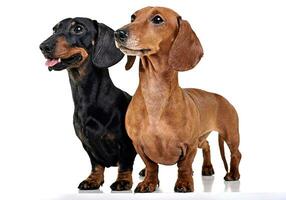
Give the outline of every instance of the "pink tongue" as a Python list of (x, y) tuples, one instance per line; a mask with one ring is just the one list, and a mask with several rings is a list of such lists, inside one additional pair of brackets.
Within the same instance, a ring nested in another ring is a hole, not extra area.
[(59, 63), (58, 59), (47, 59), (46, 63), (44, 64), (48, 67), (51, 67), (57, 64), (58, 63)]

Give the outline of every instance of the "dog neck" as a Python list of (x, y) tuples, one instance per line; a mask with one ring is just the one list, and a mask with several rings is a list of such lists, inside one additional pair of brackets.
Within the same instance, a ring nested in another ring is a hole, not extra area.
[[(115, 88), (109, 75), (109, 73), (108, 69), (101, 69), (94, 66), (91, 62), (87, 62), (87, 63), (78, 68), (68, 69), (68, 73), (70, 81), (73, 96), (74, 102), (76, 106), (81, 103), (91, 102), (94, 101), (95, 105), (98, 101), (96, 100), (98, 99), (100, 95), (110, 95), (108, 94), (114, 90), (111, 89)], [(93, 99), (89, 98), (92, 97)]]
[(171, 99), (175, 95), (180, 92), (180, 88), (178, 82), (178, 72), (171, 69), (171, 67), (165, 59), (161, 59), (156, 55), (146, 57), (148, 56), (141, 57), (140, 61), (139, 74), (140, 79), (139, 82), (139, 90), (143, 97), (145, 104), (149, 116), (157, 119), (150, 119), (150, 121), (158, 119), (161, 115), (165, 108), (167, 106)]

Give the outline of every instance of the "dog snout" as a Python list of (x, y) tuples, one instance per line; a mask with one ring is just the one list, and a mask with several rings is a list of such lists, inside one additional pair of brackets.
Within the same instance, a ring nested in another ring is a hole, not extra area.
[(115, 34), (115, 38), (121, 42), (126, 42), (126, 41), (128, 37), (128, 31), (123, 29), (118, 29), (120, 30), (115, 31), (114, 36)]
[(52, 43), (48, 42), (44, 41), (46, 42), (41, 43), (40, 46), (40, 50), (41, 50), (43, 54), (48, 55), (46, 54), (51, 54), (53, 52), (54, 46)]

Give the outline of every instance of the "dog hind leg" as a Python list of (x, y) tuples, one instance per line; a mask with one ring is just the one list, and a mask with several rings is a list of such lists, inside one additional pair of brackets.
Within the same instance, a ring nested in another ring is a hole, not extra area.
[(207, 140), (204, 140), (199, 146), (199, 148), (201, 148), (203, 152), (203, 157), (204, 161), (203, 159), (202, 174), (204, 176), (210, 176), (214, 174), (214, 170), (212, 165), (211, 160), (210, 148), (209, 144)]
[[(219, 133), (219, 138), (220, 146), (222, 147), (223, 142), (221, 141), (223, 140), (226, 142), (230, 150), (230, 154), (231, 159), (230, 164), (230, 170), (226, 175), (224, 178), (227, 181), (234, 181), (239, 180), (240, 176), (239, 169), (239, 165), (241, 158), (241, 154), (239, 150), (240, 137), (239, 134), (239, 122), (237, 113), (234, 107), (225, 99), (217, 95), (219, 104), (218, 108), (217, 121), (217, 129)], [(221, 153), (223, 149), (221, 148)], [(227, 169), (226, 165), (225, 168)]]
[(230, 168), (230, 172), (226, 174), (227, 175), (223, 178), (227, 181), (234, 181), (239, 180), (240, 176), (239, 169), (239, 165), (241, 158), (241, 154), (238, 148), (239, 144), (232, 141), (232, 139), (228, 140), (226, 140), (226, 142), (230, 150), (231, 154)]
[(226, 175), (224, 178), (226, 181), (234, 181), (239, 180), (240, 176), (239, 170), (239, 166), (241, 158), (241, 154), (239, 150), (239, 134), (238, 129), (235, 129), (235, 131), (231, 130), (228, 130), (224, 132), (220, 133), (221, 136), (227, 144), (230, 150), (230, 158), (231, 156), (230, 165), (230, 170)]

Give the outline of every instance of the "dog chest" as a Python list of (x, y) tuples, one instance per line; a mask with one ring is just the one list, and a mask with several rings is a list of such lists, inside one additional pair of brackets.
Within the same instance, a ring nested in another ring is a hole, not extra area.
[(103, 125), (98, 121), (92, 117), (88, 122), (84, 123), (85, 126), (80, 125), (79, 121), (74, 123), (77, 135), (85, 147), (87, 151), (91, 153), (94, 159), (99, 163), (107, 167), (112, 166), (116, 166), (119, 158), (120, 145), (119, 138), (119, 134), (109, 129)]
[(167, 165), (171, 165), (177, 163), (178, 160), (182, 157), (184, 157), (188, 144), (186, 144), (184, 140), (180, 139), (176, 133), (176, 132), (171, 133), (169, 132), (159, 131), (161, 130), (148, 128), (143, 132), (139, 138), (139, 143), (145, 155), (155, 162), (158, 163)]

